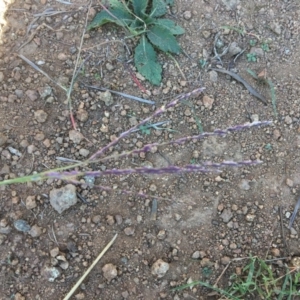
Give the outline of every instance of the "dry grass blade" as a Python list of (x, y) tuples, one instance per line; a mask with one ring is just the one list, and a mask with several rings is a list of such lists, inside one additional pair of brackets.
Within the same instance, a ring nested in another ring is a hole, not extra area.
[(67, 88), (63, 86), (58, 83), (53, 79), (45, 72), (41, 69), (35, 64), (31, 61), (21, 54), (19, 54), (17, 55), (33, 68), (42, 74), (62, 89), (67, 92), (68, 90)]
[(74, 293), (83, 281), (91, 271), (98, 262), (106, 252), (112, 245), (117, 237), (118, 234), (116, 234), (113, 238), (107, 245), (94, 261), (92, 264), (83, 275), (77, 282), (73, 287), (69, 293), (62, 299), (64, 300), (68, 300)]

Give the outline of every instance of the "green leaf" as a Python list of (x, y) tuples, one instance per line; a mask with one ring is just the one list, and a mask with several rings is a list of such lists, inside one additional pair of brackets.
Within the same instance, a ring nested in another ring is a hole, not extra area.
[(134, 57), (135, 65), (140, 73), (153, 84), (155, 85), (159, 85), (161, 81), (161, 74), (162, 70), (161, 66), (157, 63), (156, 58), (156, 54), (154, 49), (150, 43), (147, 40), (144, 35), (141, 38), (140, 42), (135, 49), (135, 53)]
[(167, 10), (167, 6), (164, 0), (153, 0), (152, 3), (152, 8), (150, 14), (151, 17), (160, 17), (166, 14)]
[(171, 20), (167, 19), (154, 19), (152, 23), (161, 26), (159, 27), (163, 27), (168, 30), (174, 35), (179, 35), (185, 33), (185, 30), (181, 27), (175, 24), (176, 23)]
[(154, 25), (154, 26), (150, 28), (148, 34), (147, 32), (147, 36), (151, 43), (157, 47), (161, 50), (165, 52), (171, 52), (177, 54), (181, 53), (180, 52), (180, 47), (177, 42), (175, 38), (170, 31), (164, 27), (158, 25)]
[(145, 14), (146, 9), (148, 4), (148, 0), (133, 0), (132, 3), (133, 1), (133, 5), (134, 13), (139, 17), (143, 17)]
[(121, 2), (114, 0), (109, 0), (110, 6), (111, 7), (107, 10), (102, 10), (101, 12), (97, 13), (92, 22), (88, 25), (87, 30), (90, 30), (94, 28), (97, 28), (109, 22), (117, 24), (117, 25), (125, 27), (135, 20), (134, 19), (133, 17), (127, 10)]

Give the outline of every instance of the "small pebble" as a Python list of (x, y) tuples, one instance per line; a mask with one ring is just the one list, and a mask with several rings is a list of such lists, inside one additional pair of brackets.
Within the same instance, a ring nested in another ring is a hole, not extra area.
[(36, 225), (33, 225), (30, 230), (29, 233), (33, 238), (39, 237), (42, 233), (42, 228)]
[(84, 157), (87, 157), (89, 155), (90, 151), (86, 149), (82, 148), (79, 150), (79, 154)]
[(291, 117), (290, 116), (286, 116), (285, 119), (285, 123), (288, 125), (292, 124), (293, 121)]
[(185, 11), (183, 14), (184, 19), (186, 20), (190, 20), (192, 17), (192, 12), (190, 11)]
[(221, 215), (220, 216), (222, 219), (224, 223), (228, 223), (233, 216), (233, 214), (231, 210), (229, 209), (224, 209)]
[(100, 223), (101, 218), (100, 215), (96, 215), (92, 217), (92, 222), (96, 224)]
[(255, 215), (251, 214), (247, 214), (246, 216), (246, 220), (249, 222), (253, 222), (255, 218)]
[(214, 99), (209, 97), (210, 96), (205, 95), (203, 98), (203, 103), (204, 107), (210, 110), (212, 109), (212, 106), (214, 102)]
[(115, 224), (115, 221), (113, 216), (109, 215), (108, 216), (107, 214), (106, 219), (107, 224), (111, 226)]
[(82, 140), (84, 138), (82, 134), (79, 131), (75, 130), (70, 130), (69, 132), (69, 136), (70, 140), (77, 144), (79, 144)]
[(50, 250), (50, 256), (54, 258), (59, 254), (59, 249), (60, 248), (56, 247)]
[(200, 251), (196, 251), (192, 254), (192, 258), (195, 259), (199, 259), (200, 257)]
[(55, 279), (59, 277), (61, 273), (58, 268), (54, 267), (50, 267), (46, 266), (42, 271), (43, 274), (46, 279), (50, 282), (54, 282)]
[(26, 208), (28, 209), (32, 209), (36, 207), (37, 206), (35, 198), (35, 196), (29, 196), (26, 198), (25, 205), (26, 203)]
[(19, 219), (19, 220), (14, 221), (14, 226), (17, 230), (22, 232), (26, 232), (30, 231), (31, 227), (28, 223), (27, 221)]
[(123, 220), (122, 216), (120, 215), (116, 215), (115, 218), (117, 224), (120, 225), (122, 224)]
[(129, 236), (134, 234), (135, 231), (133, 227), (128, 227), (124, 229), (124, 233)]
[(210, 81), (213, 82), (217, 82), (218, 80), (218, 75), (216, 71), (210, 71), (209, 73)]
[(116, 278), (118, 273), (117, 270), (116, 266), (110, 263), (108, 264), (107, 264), (102, 268), (103, 276), (109, 281), (110, 281), (115, 278)]
[(279, 257), (280, 255), (280, 250), (276, 248), (272, 248), (271, 251), (272, 255), (276, 257)]
[(287, 186), (292, 187), (294, 186), (292, 185), (294, 185), (292, 180), (288, 178), (287, 177), (286, 182)]
[(225, 256), (221, 258), (221, 264), (223, 265), (227, 265), (230, 261), (231, 260), (230, 257), (226, 256)]
[(151, 272), (153, 275), (159, 277), (157, 278), (162, 278), (166, 274), (169, 269), (169, 265), (168, 263), (163, 261), (162, 259), (158, 259), (152, 266), (151, 268)]
[(41, 110), (38, 110), (34, 112), (34, 116), (36, 120), (40, 123), (42, 123), (46, 122), (48, 115), (45, 111)]

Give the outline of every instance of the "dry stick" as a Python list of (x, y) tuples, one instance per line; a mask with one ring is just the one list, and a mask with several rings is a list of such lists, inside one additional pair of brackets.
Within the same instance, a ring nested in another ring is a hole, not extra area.
[(107, 245), (99, 255), (94, 261), (92, 264), (83, 275), (77, 282), (73, 287), (69, 293), (65, 296), (63, 300), (67, 300), (71, 298), (74, 293), (87, 276), (98, 262), (106, 252), (112, 245), (117, 237), (118, 234), (116, 234), (113, 238)]
[(211, 70), (215, 71), (229, 75), (239, 82), (243, 84), (250, 93), (258, 99), (265, 105), (267, 105), (267, 103), (266, 99), (247, 82), (240, 76), (239, 75), (235, 73), (224, 69), (210, 68)]

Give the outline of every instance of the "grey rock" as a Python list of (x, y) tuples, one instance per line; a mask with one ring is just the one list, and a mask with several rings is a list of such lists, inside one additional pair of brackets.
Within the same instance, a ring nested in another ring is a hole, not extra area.
[(34, 112), (34, 116), (36, 120), (40, 123), (42, 123), (46, 122), (48, 115), (45, 111), (41, 110), (38, 110)]
[(70, 130), (69, 133), (69, 139), (75, 143), (78, 144), (81, 142), (84, 137), (83, 136), (79, 131), (75, 130)]
[(241, 180), (241, 181), (239, 185), (239, 188), (243, 190), (247, 190), (246, 191), (250, 189), (249, 181), (245, 179)]
[(60, 214), (69, 208), (77, 203), (76, 187), (71, 184), (69, 184), (59, 189), (54, 189), (50, 191), (50, 203), (55, 210)]
[(102, 268), (103, 274), (104, 277), (109, 281), (110, 281), (116, 277), (117, 277), (117, 270), (116, 266), (110, 263), (108, 264), (107, 264)]
[(278, 23), (274, 22), (273, 21), (270, 25), (271, 30), (278, 35), (282, 34), (281, 33), (281, 27)]
[(209, 73), (210, 81), (213, 82), (217, 82), (218, 78), (218, 75), (216, 71), (210, 71)]
[(220, 216), (222, 219), (224, 223), (228, 223), (233, 216), (233, 214), (231, 210), (229, 209), (224, 209), (221, 215)]
[(100, 97), (100, 100), (104, 102), (106, 106), (108, 106), (112, 105), (114, 101), (113, 102), (113, 97), (111, 93), (108, 91), (104, 91), (106, 92), (100, 93), (99, 99)]
[(183, 14), (184, 19), (186, 20), (190, 20), (192, 17), (192, 12), (190, 11), (185, 11)]
[(50, 86), (48, 85), (44, 86), (46, 87), (42, 87), (38, 88), (38, 91), (42, 99), (46, 99), (48, 97), (52, 94), (52, 90)]
[(37, 100), (38, 98), (38, 93), (36, 91), (32, 90), (27, 90), (25, 93), (30, 100), (33, 101)]
[(135, 231), (136, 230), (132, 227), (128, 227), (124, 229), (124, 233), (129, 236), (129, 235), (133, 235)]
[(90, 151), (86, 149), (82, 148), (79, 150), (79, 154), (84, 157), (87, 157), (89, 155)]
[(162, 259), (159, 259), (152, 265), (151, 272), (153, 275), (159, 277), (157, 278), (162, 278), (166, 274), (169, 269), (169, 265), (168, 263), (163, 261)]
[(238, 46), (236, 42), (234, 42), (230, 44), (228, 51), (229, 55), (232, 56), (236, 55), (242, 51), (242, 49)]
[(33, 238), (39, 237), (42, 233), (42, 231), (41, 227), (37, 226), (38, 225), (33, 225), (30, 230), (29, 233)]
[(14, 221), (14, 226), (17, 230), (22, 232), (26, 232), (30, 231), (31, 227), (28, 223), (27, 221), (19, 219), (19, 220)]
[(29, 196), (26, 198), (25, 205), (26, 203), (26, 208), (28, 209), (32, 209), (36, 207), (37, 205), (35, 198), (35, 196)]
[(61, 273), (58, 268), (46, 266), (42, 271), (43, 275), (49, 282), (53, 282), (55, 279), (59, 277)]

